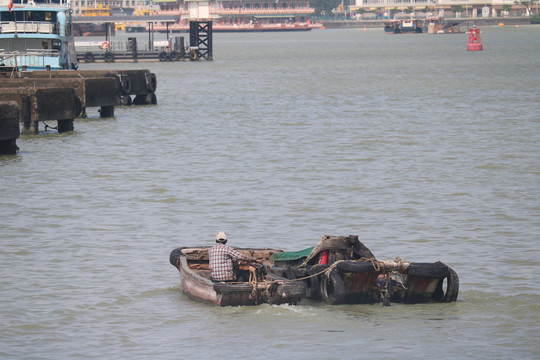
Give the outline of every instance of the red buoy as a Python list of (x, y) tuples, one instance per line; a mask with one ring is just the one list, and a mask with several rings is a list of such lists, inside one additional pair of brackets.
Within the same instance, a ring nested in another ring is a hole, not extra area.
[(470, 51), (481, 51), (483, 47), (481, 42), (480, 35), (480, 29), (478, 29), (474, 27), (475, 28), (469, 29), (469, 37), (467, 46), (467, 50)]

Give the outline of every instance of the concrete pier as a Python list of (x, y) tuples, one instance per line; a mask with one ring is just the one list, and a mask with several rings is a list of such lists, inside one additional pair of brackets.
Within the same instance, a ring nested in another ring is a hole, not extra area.
[(73, 131), (73, 120), (77, 117), (81, 110), (80, 101), (72, 88), (40, 88), (20, 87), (14, 88), (0, 87), (0, 101), (11, 101), (16, 103), (20, 111), (18, 118), (23, 125), (23, 134), (38, 134), (38, 125), (40, 121), (58, 121), (58, 132)]
[(11, 154), (16, 154), (18, 148), (16, 144), (16, 139), (20, 136), (19, 117), (19, 108), (16, 102), (10, 101), (0, 101), (0, 155)]
[[(42, 71), (24, 72), (20, 75), (25, 78), (35, 79), (39, 78), (52, 79), (93, 79), (97, 80), (107, 78), (113, 78), (116, 82), (115, 88), (118, 92), (117, 102), (111, 105), (154, 105), (158, 103), (155, 94), (157, 87), (157, 79), (155, 75), (148, 70), (74, 70)], [(81, 97), (81, 102), (83, 102), (83, 108), (97, 106), (95, 105), (86, 105), (86, 103)], [(130, 98), (134, 95), (134, 99)]]
[(73, 119), (86, 116), (86, 109), (92, 107), (100, 107), (100, 114), (102, 118), (114, 116), (115, 106), (122, 105), (147, 105), (158, 104), (155, 92), (157, 88), (157, 80), (155, 75), (147, 70), (102, 70), (79, 71), (71, 70), (45, 71), (11, 71), (7, 68), (0, 72), (0, 78), (4, 78), (0, 83), (0, 100), (8, 100), (15, 101), (20, 109), (20, 120), (23, 125), (23, 133), (38, 133), (38, 121), (49, 120), (58, 120), (58, 132), (73, 131)]

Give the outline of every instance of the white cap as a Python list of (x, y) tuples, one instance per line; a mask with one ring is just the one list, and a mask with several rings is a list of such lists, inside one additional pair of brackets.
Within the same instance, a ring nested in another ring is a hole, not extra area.
[(227, 241), (227, 235), (223, 232), (219, 232), (216, 236), (216, 241), (223, 240)]

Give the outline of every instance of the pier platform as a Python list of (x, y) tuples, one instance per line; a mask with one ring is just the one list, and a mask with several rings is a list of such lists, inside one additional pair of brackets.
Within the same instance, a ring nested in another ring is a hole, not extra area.
[(121, 105), (154, 105), (158, 103), (155, 93), (157, 86), (157, 77), (148, 70), (91, 70), (87, 71), (69, 70), (45, 71), (14, 71), (0, 66), (0, 101), (14, 101), (20, 109), (19, 120), (23, 127), (22, 134), (37, 134), (40, 121), (54, 120), (58, 121), (58, 132), (74, 131), (73, 120), (79, 117), (86, 117), (86, 108), (99, 107), (101, 118), (113, 117), (115, 107)]
[[(85, 41), (79, 37), (75, 42), (75, 47), (78, 61), (87, 63), (100, 62), (110, 63), (115, 62), (184, 61), (213, 60), (212, 45), (212, 21), (190, 21), (189, 45), (184, 44), (184, 37), (173, 37), (167, 32), (167, 40), (155, 41), (154, 36), (153, 25), (152, 21), (147, 21), (148, 31), (148, 42), (138, 41), (136, 37), (131, 37), (127, 40), (116, 40), (111, 36), (112, 32), (108, 30), (103, 41)], [(106, 22), (106, 29), (114, 28), (114, 22)], [(108, 19), (103, 20), (93, 19), (93, 23), (99, 23), (99, 21), (112, 21)]]

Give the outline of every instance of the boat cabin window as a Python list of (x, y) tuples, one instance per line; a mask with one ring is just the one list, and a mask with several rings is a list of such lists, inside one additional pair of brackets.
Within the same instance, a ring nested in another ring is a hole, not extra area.
[(51, 22), (56, 22), (56, 12), (25, 11), (14, 11), (10, 12), (6, 11), (0, 13), (0, 22), (18, 21), (23, 22), (23, 21), (46, 22), (44, 21)]
[(16, 11), (10, 12), (5, 11), (0, 13), (0, 21), (4, 22), (13, 21), (23, 21), (23, 15), (25, 15), (21, 12), (14, 12)]

